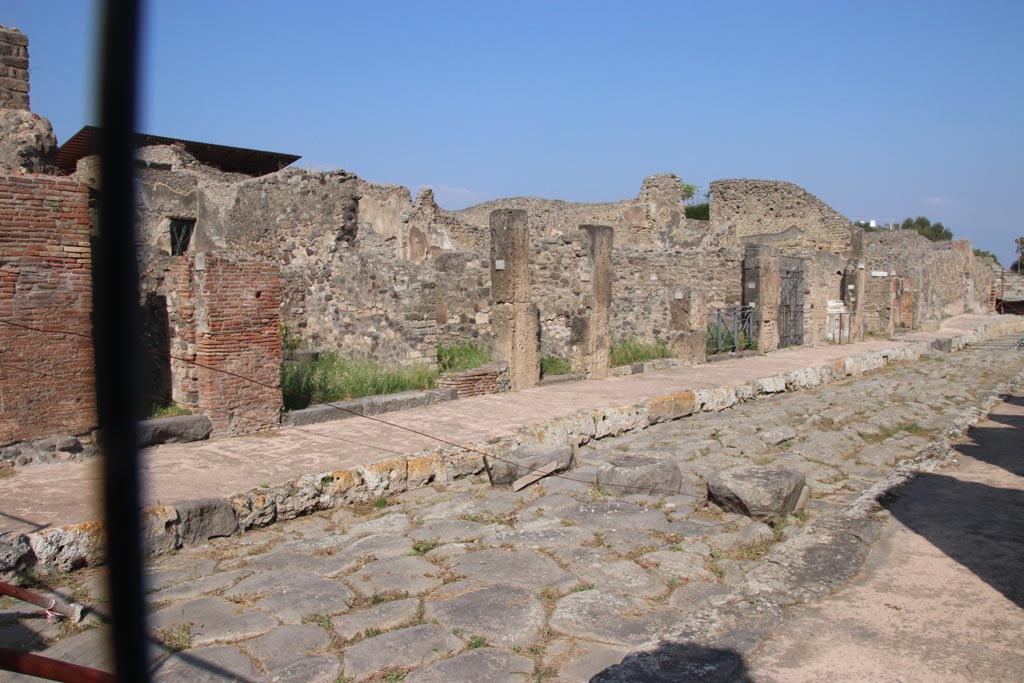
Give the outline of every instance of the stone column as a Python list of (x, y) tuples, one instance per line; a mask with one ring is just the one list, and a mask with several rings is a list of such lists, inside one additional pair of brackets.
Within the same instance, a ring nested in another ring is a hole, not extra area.
[(518, 209), (500, 209), (490, 212), (491, 247), (491, 294), (494, 332), (496, 337), (494, 354), (495, 360), (508, 362), (511, 390), (515, 391), (537, 386), (540, 376), (540, 329), (538, 307), (531, 301), (529, 270), (529, 235), (526, 210)]
[(778, 314), (781, 295), (781, 278), (779, 270), (779, 253), (777, 249), (761, 245), (746, 245), (743, 272), (743, 304), (754, 306), (757, 342), (759, 351), (768, 352), (777, 350), (779, 346)]
[(707, 311), (703, 295), (696, 289), (677, 288), (670, 291), (669, 316), (671, 347), (677, 358), (685, 364), (692, 365), (707, 362)]
[(610, 310), (612, 298), (612, 258), (613, 230), (610, 226), (598, 225), (581, 225), (580, 230), (585, 235), (587, 262), (581, 275), (584, 279), (581, 311), (573, 318), (570, 342), (571, 350), (571, 363), (573, 372), (583, 373), (589, 378), (598, 379), (607, 377), (609, 372), (611, 339), (610, 326)]

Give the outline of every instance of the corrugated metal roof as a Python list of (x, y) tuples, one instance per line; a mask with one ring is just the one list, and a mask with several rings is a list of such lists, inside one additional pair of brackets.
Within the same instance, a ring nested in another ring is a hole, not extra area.
[[(302, 157), (295, 155), (228, 146), (138, 133), (136, 137), (139, 146), (170, 145), (180, 144), (201, 163), (218, 168), (227, 172), (243, 173), (252, 176), (260, 176), (280, 170)], [(99, 128), (94, 126), (85, 126), (63, 144), (58, 151), (57, 166), (68, 173), (74, 172), (78, 161), (82, 158), (98, 153)]]

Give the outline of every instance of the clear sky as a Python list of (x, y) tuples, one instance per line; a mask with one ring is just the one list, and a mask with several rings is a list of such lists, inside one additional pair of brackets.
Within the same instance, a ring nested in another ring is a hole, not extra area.
[[(509, 2), (292, 0), (152, 0), (146, 4), (142, 131), (157, 134), (303, 155), (302, 165), (317, 169), (345, 168), (371, 181), (434, 187), (441, 206), (454, 209), (501, 196), (533, 195), (576, 201), (609, 201), (635, 196), (645, 175), (674, 171), (687, 182), (704, 186), (715, 178), (745, 177), (790, 180), (808, 189), (852, 219), (887, 221), (924, 214), (1011, 263), (1014, 237), (1023, 235), (1024, 165), (1024, 2), (897, 1), (721, 2)], [(97, 7), (85, 0), (0, 0), (0, 24), (22, 28), (30, 37), (32, 109), (52, 120), (60, 142), (94, 119), (92, 98)]]

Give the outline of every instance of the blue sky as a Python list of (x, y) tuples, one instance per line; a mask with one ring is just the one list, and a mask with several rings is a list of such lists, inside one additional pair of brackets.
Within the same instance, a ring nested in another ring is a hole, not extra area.
[[(577, 201), (606, 201), (635, 196), (645, 175), (669, 171), (705, 188), (711, 179), (737, 177), (781, 179), (801, 184), (852, 219), (896, 220), (924, 214), (1010, 263), (1014, 237), (1024, 234), (1020, 206), (1024, 193), (1024, 50), (1019, 34), (1024, 22), (1023, 2), (565, 2), (382, 2), (230, 0), (153, 0), (146, 5), (142, 129), (149, 133), (301, 154), (301, 164), (316, 169), (345, 168), (371, 181), (435, 187), (440, 204), (450, 209), (501, 196), (533, 195)], [(51, 119), (61, 142), (94, 118), (91, 98), (97, 23), (94, 4), (83, 0), (1, 0), (0, 24), (18, 26), (30, 36), (33, 110)]]

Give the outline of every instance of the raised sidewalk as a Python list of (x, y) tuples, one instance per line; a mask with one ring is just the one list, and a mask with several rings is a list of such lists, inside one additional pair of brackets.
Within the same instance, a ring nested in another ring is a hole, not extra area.
[[(431, 439), (377, 421), (355, 418), (300, 428), (284, 428), (275, 432), (185, 444), (163, 445), (147, 449), (143, 458), (144, 504), (154, 507), (147, 514), (147, 543), (156, 554), (204, 537), (202, 524), (216, 524), (210, 536), (234, 522), (244, 530), (343, 503), (399, 491), (481, 470), (480, 453), (445, 446)], [(720, 410), (758, 395), (811, 387), (905, 360), (914, 360), (937, 343), (954, 350), (968, 343), (1024, 330), (1024, 316), (966, 315), (948, 319), (938, 331), (916, 333), (896, 340), (792, 348), (765, 355), (602, 380), (555, 384), (519, 392), (482, 396), (386, 414), (379, 419), (500, 456), (519, 443), (586, 441), (702, 411)], [(61, 569), (102, 560), (99, 502), (100, 475), (97, 460), (83, 462), (24, 467), (0, 483), (0, 546), (30, 546), (39, 566)]]

